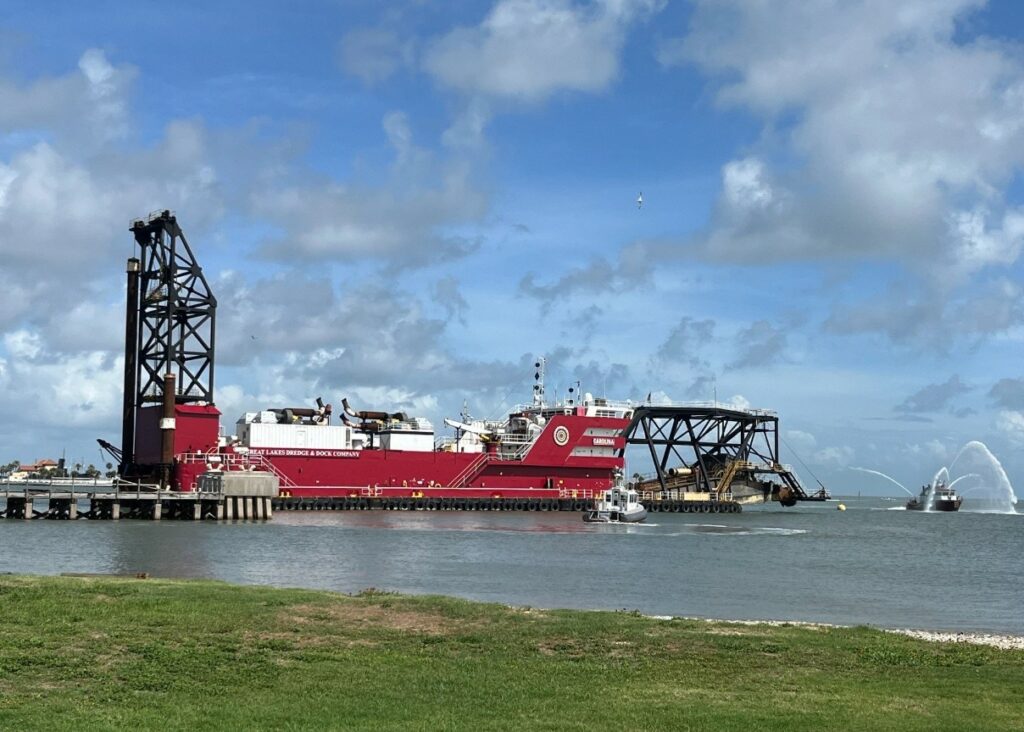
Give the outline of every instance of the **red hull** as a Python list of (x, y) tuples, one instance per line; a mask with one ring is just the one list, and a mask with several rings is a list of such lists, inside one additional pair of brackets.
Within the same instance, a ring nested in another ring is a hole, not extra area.
[[(611, 485), (614, 471), (623, 467), (623, 458), (578, 454), (581, 449), (610, 448), (618, 453), (624, 446), (624, 438), (593, 437), (586, 433), (592, 428), (621, 430), (628, 424), (627, 420), (569, 415), (560, 415), (552, 418), (521, 460), (504, 459), (493, 453), (429, 452), (374, 450), (342, 451), (330, 455), (329, 451), (299, 450), (249, 449), (271, 463), (282, 479), (282, 492), (297, 496), (334, 496), (373, 495), (399, 497), (590, 497)], [(562, 445), (555, 438), (560, 426), (567, 430), (569, 439)]]
[[(507, 459), (494, 452), (407, 451), (370, 449), (340, 450), (249, 448), (248, 457), (271, 468), (281, 479), (281, 495), (312, 497), (352, 496), (506, 498), (589, 498), (611, 485), (614, 471), (623, 467), (624, 439), (618, 435), (629, 422), (624, 419), (569, 414), (553, 416), (520, 459)], [(206, 466), (199, 462), (179, 465), (180, 488), (187, 490)], [(606, 436), (613, 429), (617, 436)]]

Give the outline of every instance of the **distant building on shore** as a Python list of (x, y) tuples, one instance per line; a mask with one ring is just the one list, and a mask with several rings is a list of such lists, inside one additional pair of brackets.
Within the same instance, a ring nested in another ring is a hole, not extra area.
[(38, 477), (51, 476), (57, 473), (61, 468), (60, 462), (49, 459), (43, 459), (34, 463), (25, 465), (21, 465), (8, 476), (12, 480), (25, 480), (31, 477)]

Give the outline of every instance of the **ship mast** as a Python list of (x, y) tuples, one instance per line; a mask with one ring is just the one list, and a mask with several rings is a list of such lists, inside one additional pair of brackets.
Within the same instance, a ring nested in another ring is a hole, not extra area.
[(546, 360), (544, 357), (539, 357), (535, 364), (536, 371), (535, 374), (535, 383), (533, 387), (533, 402), (534, 406), (543, 408), (544, 404), (544, 396), (545, 390), (544, 383)]

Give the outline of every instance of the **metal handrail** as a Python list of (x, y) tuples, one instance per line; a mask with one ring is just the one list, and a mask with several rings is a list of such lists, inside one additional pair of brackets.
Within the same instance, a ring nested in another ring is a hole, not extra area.
[(489, 460), (489, 453), (482, 453), (464, 468), (448, 485), (449, 488), (456, 487), (461, 484), (465, 484), (469, 480), (481, 471), (483, 467)]
[(243, 453), (200, 453), (186, 453), (178, 456), (178, 461), (187, 464), (204, 463), (212, 470), (217, 470), (213, 463), (218, 463), (222, 466), (226, 466), (228, 470), (232, 468), (244, 469), (260, 469), (271, 473), (276, 476), (283, 487), (293, 487), (297, 486), (292, 480), (261, 454)]

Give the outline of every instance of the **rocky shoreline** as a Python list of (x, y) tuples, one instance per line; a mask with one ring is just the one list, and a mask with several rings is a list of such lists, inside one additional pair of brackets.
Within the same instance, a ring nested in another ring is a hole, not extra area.
[(946, 632), (905, 629), (883, 629), (887, 632), (896, 633), (923, 640), (935, 642), (961, 642), (994, 647), (1006, 650), (1024, 650), (1024, 636), (967, 632)]

